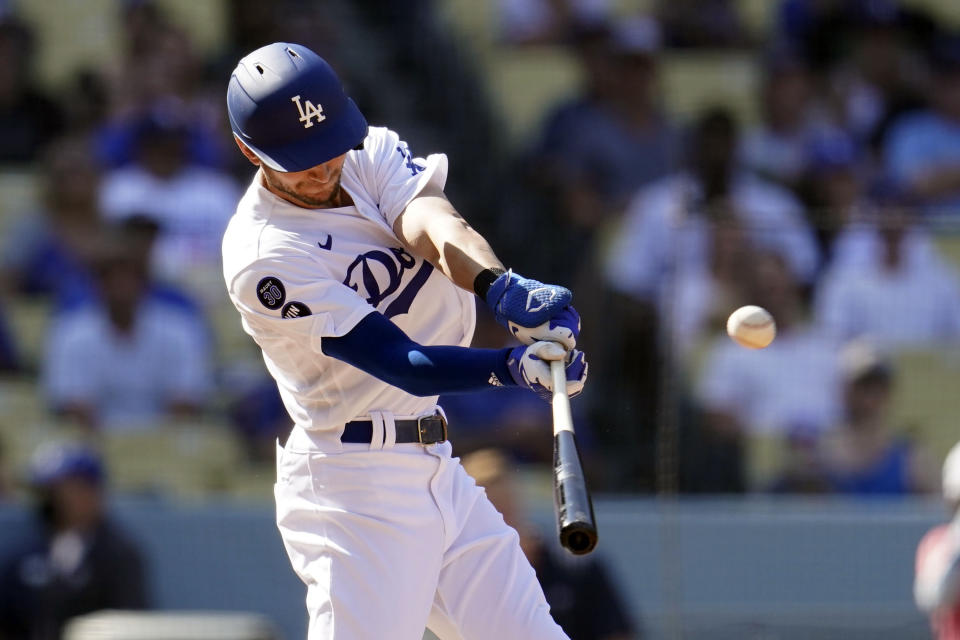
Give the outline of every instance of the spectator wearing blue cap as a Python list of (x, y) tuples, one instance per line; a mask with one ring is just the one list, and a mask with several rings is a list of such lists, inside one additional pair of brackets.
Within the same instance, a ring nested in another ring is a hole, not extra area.
[(932, 59), (933, 76), (928, 93), (930, 108), (902, 116), (891, 128), (885, 142), (886, 170), (908, 196), (918, 203), (929, 216), (960, 216), (960, 37), (950, 37), (939, 41), (934, 48)]
[(29, 481), (36, 495), (37, 526), (30, 537), (14, 549), (0, 569), (0, 637), (14, 639), (59, 640), (63, 625), (72, 617), (104, 609), (143, 609), (148, 602), (144, 562), (137, 544), (108, 518), (105, 506), (105, 476), (101, 459), (92, 449), (79, 444), (54, 442), (43, 445), (34, 454), (29, 471)]

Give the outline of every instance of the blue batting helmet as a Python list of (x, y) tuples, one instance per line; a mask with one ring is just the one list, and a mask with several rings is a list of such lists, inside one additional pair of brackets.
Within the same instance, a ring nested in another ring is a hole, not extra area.
[(94, 484), (100, 485), (104, 478), (104, 469), (99, 455), (89, 447), (78, 443), (51, 442), (42, 445), (36, 450), (30, 462), (29, 473), (30, 485), (39, 488), (45, 488), (63, 479), (70, 477), (83, 478)]
[(231, 76), (227, 94), (228, 115), (233, 133), (260, 158), (267, 167), (282, 172), (302, 171), (326, 162), (358, 146), (367, 135), (367, 122), (355, 103), (345, 94), (339, 79), (328, 63), (311, 50), (301, 45), (279, 42), (262, 47), (243, 57)]

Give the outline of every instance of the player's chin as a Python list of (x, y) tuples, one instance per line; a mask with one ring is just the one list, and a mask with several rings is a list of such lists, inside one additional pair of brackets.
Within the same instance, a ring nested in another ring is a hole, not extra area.
[(321, 190), (299, 189), (296, 192), (296, 197), (303, 203), (309, 206), (328, 206), (337, 196), (340, 190), (339, 181), (326, 188)]
[(341, 188), (341, 180), (339, 176), (334, 179), (332, 179), (325, 183), (314, 183), (312, 186), (314, 195), (319, 198), (330, 199), (337, 195)]

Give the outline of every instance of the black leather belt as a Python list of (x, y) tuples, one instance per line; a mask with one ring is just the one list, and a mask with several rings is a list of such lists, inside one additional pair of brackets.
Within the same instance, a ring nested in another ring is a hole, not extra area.
[[(446, 441), (448, 436), (446, 419), (440, 414), (436, 414), (413, 419), (395, 420), (396, 443), (410, 443), (431, 444), (440, 443)], [(341, 439), (345, 443), (370, 443), (373, 436), (373, 425), (371, 420), (357, 420), (346, 423)]]

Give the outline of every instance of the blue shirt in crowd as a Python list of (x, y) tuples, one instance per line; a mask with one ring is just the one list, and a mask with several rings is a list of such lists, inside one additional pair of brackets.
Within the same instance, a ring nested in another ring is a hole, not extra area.
[[(887, 167), (891, 177), (900, 184), (906, 187), (923, 174), (933, 170), (953, 168), (960, 172), (960, 122), (947, 119), (933, 111), (924, 111), (905, 116), (892, 128), (887, 139), (886, 151)], [(928, 202), (925, 211), (933, 215), (960, 215), (960, 188), (954, 194)]]

